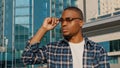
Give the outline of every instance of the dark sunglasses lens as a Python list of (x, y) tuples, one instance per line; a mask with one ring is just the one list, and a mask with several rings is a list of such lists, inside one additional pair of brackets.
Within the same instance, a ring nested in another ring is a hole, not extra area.
[(64, 19), (68, 22), (72, 21), (72, 18), (66, 18)]
[(62, 19), (64, 18), (60, 18), (59, 21), (62, 22), (67, 21), (65, 22), (70, 22), (74, 19), (67, 17), (69, 18)]
[(63, 18), (60, 18), (59, 21), (62, 22), (63, 22)]

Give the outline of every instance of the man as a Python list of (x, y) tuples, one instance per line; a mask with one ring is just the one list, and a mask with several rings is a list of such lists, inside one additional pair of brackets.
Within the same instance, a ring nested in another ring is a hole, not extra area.
[[(63, 10), (62, 17), (60, 19), (56, 18), (46, 18), (43, 23), (43, 24), (36, 34), (33, 37), (28, 43), (22, 55), (22, 58), (25, 65), (30, 64), (34, 64), (45, 63), (46, 61), (48, 68), (110, 68), (108, 61), (108, 57), (106, 51), (99, 45), (88, 39), (82, 35), (83, 17), (82, 11), (79, 8), (75, 7), (69, 7)], [(40, 46), (38, 46), (40, 42), (40, 41), (44, 35), (44, 34), (50, 30), (54, 29), (58, 23), (59, 22), (61, 22), (61, 26), (62, 32), (64, 39), (59, 41), (50, 43), (45, 46), (41, 48), (37, 48)]]

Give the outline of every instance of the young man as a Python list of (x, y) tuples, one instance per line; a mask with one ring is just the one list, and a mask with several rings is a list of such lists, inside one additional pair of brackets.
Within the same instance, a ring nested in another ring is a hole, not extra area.
[[(33, 37), (28, 43), (22, 55), (22, 58), (25, 65), (30, 64), (37, 64), (46, 62), (48, 67), (49, 68), (110, 68), (108, 61), (108, 57), (106, 51), (99, 45), (88, 39), (82, 35), (82, 27), (84, 22), (83, 21), (83, 16), (82, 12), (79, 8), (75, 7), (69, 7), (63, 10), (62, 17), (60, 19), (56, 18), (46, 18), (43, 23), (43, 24), (36, 34)], [(40, 41), (46, 32), (55, 28), (59, 21), (60, 22), (61, 22), (62, 33), (64, 38), (63, 40), (58, 41), (50, 43), (45, 46), (41, 48), (38, 48), (39, 46)]]

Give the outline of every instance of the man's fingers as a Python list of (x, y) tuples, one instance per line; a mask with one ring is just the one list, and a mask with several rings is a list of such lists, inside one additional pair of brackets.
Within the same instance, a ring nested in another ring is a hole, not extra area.
[(48, 24), (52, 24), (52, 19), (51, 18), (47, 18), (47, 22)]
[(53, 26), (57, 24), (57, 18), (55, 18), (51, 17), (51, 25)]
[(46, 18), (43, 25), (46, 29), (50, 30), (56, 27), (59, 21), (58, 18), (48, 17), (50, 18)]

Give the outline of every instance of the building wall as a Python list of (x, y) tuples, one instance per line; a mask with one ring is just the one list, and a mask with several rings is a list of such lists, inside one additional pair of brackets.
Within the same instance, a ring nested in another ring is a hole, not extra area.
[[(115, 12), (120, 11), (120, 0), (77, 0), (77, 6), (84, 12), (82, 13), (86, 12), (86, 23), (92, 21), (89, 19), (93, 19), (103, 15), (109, 14)], [(84, 5), (84, 1), (86, 1), (85, 4), (85, 8)], [(85, 10), (87, 11), (84, 11)]]
[(115, 12), (115, 11), (120, 10), (120, 0), (100, 0), (100, 8), (101, 6), (100, 11), (100, 15), (103, 15)]
[[(89, 19), (91, 19), (91, 18), (96, 18), (98, 16), (98, 0), (77, 0), (77, 4), (79, 8), (83, 11), (83, 14), (85, 14), (84, 16), (86, 15), (86, 23), (89, 22)], [(85, 13), (84, 13), (85, 12)]]
[(96, 0), (86, 0), (86, 16), (87, 20), (86, 18), (87, 22), (90, 18), (94, 18), (98, 16), (98, 1)]
[(116, 64), (114, 64), (114, 63), (109, 66), (112, 68), (119, 68), (120, 66), (120, 61), (119, 63), (120, 60), (120, 56), (118, 56), (118, 63)]

